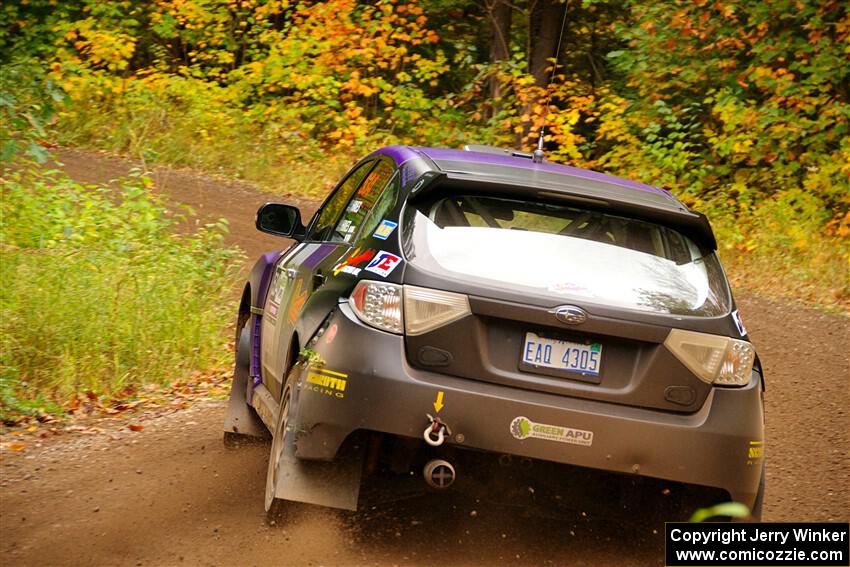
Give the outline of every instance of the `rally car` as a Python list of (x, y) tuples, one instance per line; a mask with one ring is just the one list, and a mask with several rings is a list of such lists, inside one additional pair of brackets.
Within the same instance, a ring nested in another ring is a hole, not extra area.
[(354, 165), (305, 225), (297, 208), (272, 202), (259, 207), (256, 228), (294, 241), (288, 248), (261, 256), (246, 283), (238, 313), (236, 368), (224, 430), (226, 442), (253, 435), (272, 435), (265, 496), (266, 510), (278, 511), (289, 500), (356, 510), (363, 471), (375, 470), (375, 452), (393, 452), (393, 470), (422, 472), (428, 485), (444, 489), (466, 473), (457, 463), (471, 453), (637, 478), (658, 479), (705, 491), (712, 499), (743, 502), (759, 517), (764, 486), (763, 374), (717, 255), (715, 237), (705, 216), (692, 211), (663, 189), (591, 171), (541, 161), (532, 155), (484, 146), (469, 146), (463, 150), (394, 146), (377, 150)]

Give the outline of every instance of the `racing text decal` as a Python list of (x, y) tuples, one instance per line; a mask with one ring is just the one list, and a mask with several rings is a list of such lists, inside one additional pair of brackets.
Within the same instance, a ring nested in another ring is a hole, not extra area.
[(751, 441), (748, 448), (747, 465), (754, 465), (760, 462), (763, 457), (764, 453), (764, 443), (759, 441)]
[(331, 371), (323, 368), (313, 367), (308, 369), (308, 375), (304, 385), (304, 389), (317, 393), (338, 398), (344, 398), (344, 393), (346, 388), (348, 375), (342, 373)]
[(510, 425), (510, 431), (513, 436), (518, 439), (535, 438), (585, 446), (591, 446), (593, 439), (593, 432), (533, 422), (527, 418), (521, 416), (515, 418)]

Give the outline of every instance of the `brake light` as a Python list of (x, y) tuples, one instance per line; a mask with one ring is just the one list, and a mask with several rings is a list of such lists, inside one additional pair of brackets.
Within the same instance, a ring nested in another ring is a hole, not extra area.
[(467, 296), (450, 292), (413, 286), (405, 286), (362, 279), (356, 286), (349, 297), (349, 304), (359, 319), (365, 323), (376, 328), (397, 334), (420, 335), (461, 318), (471, 313)]
[(665, 347), (700, 379), (707, 383), (728, 386), (743, 386), (749, 383), (755, 356), (755, 349), (751, 343), (727, 337), (677, 329), (673, 329), (664, 342)]
[(423, 334), (429, 331), (457, 320), (471, 313), (467, 296), (460, 294), (438, 290), (411, 286), (404, 286), (405, 333), (413, 336)]
[(361, 321), (379, 329), (394, 333), (401, 334), (403, 328), (402, 305), (401, 307), (402, 287), (395, 284), (363, 280), (356, 285), (349, 299), (349, 303), (355, 313)]

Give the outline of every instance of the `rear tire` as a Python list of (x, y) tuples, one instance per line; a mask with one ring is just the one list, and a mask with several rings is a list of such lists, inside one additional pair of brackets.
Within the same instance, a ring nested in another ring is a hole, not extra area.
[(284, 454), (286, 446), (292, 397), (292, 386), (287, 376), (281, 401), (277, 423), (272, 439), (267, 474), (265, 496), (265, 508), (268, 521), (278, 523), (286, 519), (287, 513), (292, 503), (275, 497), (276, 488), (279, 481), (279, 465), (281, 458)]

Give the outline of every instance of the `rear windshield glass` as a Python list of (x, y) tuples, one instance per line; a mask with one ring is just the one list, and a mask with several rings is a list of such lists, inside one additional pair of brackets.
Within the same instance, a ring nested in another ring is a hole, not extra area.
[(645, 221), (563, 205), (484, 196), (452, 195), (409, 207), (405, 216), (403, 243), (408, 260), (422, 269), (461, 276), (481, 284), (561, 299), (569, 298), (616, 307), (676, 315), (719, 316), (728, 313), (730, 306), (728, 287), (717, 257), (713, 252), (705, 254), (687, 237), (672, 229)]

